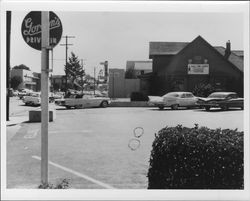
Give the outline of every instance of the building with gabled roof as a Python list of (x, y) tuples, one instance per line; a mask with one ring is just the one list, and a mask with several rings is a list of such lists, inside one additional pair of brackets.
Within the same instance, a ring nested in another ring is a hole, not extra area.
[(163, 95), (168, 92), (173, 91), (188, 91), (193, 92), (194, 88), (200, 84), (211, 84), (218, 91), (235, 91), (241, 96), (243, 96), (243, 73), (244, 69), (243, 60), (243, 51), (232, 51), (230, 40), (226, 44), (226, 48), (216, 46), (215, 48), (204, 39), (200, 35), (193, 40), (194, 41), (188, 42), (149, 42), (149, 58), (153, 60), (152, 69), (152, 73), (148, 73), (140, 76), (142, 89), (141, 90), (148, 95)]

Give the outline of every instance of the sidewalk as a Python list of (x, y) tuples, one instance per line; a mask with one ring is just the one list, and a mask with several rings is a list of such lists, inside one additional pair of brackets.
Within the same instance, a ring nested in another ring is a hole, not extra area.
[(20, 124), (29, 120), (29, 119), (28, 115), (24, 116), (15, 116), (9, 117), (9, 121), (6, 121), (6, 123), (7, 127), (14, 126)]

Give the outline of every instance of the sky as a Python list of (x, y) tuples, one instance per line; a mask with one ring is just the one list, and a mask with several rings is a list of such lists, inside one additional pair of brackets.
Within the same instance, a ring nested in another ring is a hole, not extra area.
[[(155, 41), (170, 42), (190, 42), (200, 35), (213, 46), (221, 46), (225, 47), (227, 41), (231, 40), (231, 48), (234, 50), (243, 50), (243, 15), (239, 13), (182, 13), (138, 12), (82, 12), (63, 11), (55, 12), (62, 22), (63, 30), (63, 35), (76, 36), (68, 41), (74, 45), (69, 46), (68, 52), (74, 52), (79, 59), (83, 59), (84, 66), (86, 73), (93, 75), (94, 67), (98, 70), (102, 69), (100, 62), (107, 60), (109, 63), (109, 68), (121, 68), (126, 69), (126, 60), (149, 60), (149, 42)], [(16, 65), (24, 64), (30, 68), (33, 72), (41, 72), (41, 52), (30, 47), (26, 44), (22, 37), (21, 30), (21, 25), (24, 18), (29, 12), (24, 11), (13, 11), (11, 25), (11, 55), (10, 62), (12, 67)], [(65, 46), (59, 46), (65, 43), (65, 38), (62, 38), (59, 44), (54, 48), (53, 75), (64, 75), (65, 53)], [(52, 67), (52, 62), (50, 59), (50, 64)]]

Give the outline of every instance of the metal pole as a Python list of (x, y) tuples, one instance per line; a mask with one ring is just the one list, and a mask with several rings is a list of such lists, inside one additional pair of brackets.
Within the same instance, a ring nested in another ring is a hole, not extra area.
[(50, 87), (51, 91), (54, 91), (53, 84), (53, 75), (52, 77), (53, 71), (53, 49), (51, 49), (51, 78)]
[(66, 93), (68, 88), (67, 85), (68, 74), (67, 71), (67, 62), (68, 58), (67, 60), (68, 56), (68, 37), (66, 34), (66, 58), (65, 62), (66, 72), (66, 80), (65, 91)]
[(48, 184), (48, 122), (49, 118), (48, 103), (49, 102), (48, 98), (48, 94), (49, 88), (48, 89), (49, 69), (49, 17), (49, 12), (42, 11), (42, 42), (41, 63), (41, 180), (42, 184)]
[(7, 11), (6, 16), (7, 21), (6, 26), (6, 49), (7, 47), (6, 54), (6, 65), (7, 69), (6, 74), (6, 86), (7, 90), (6, 99), (6, 120), (9, 121), (9, 111), (10, 89), (10, 44), (11, 26), (11, 11)]
[[(81, 78), (82, 84), (81, 88), (82, 86), (82, 90), (81, 90), (83, 94), (83, 74), (82, 72)], [(83, 71), (83, 59), (81, 59), (81, 63), (82, 69)]]
[(114, 89), (114, 85), (115, 79), (114, 80), (115, 73), (113, 72), (112, 76), (113, 74), (113, 87), (112, 85), (113, 91), (113, 99), (115, 99)]
[(94, 67), (94, 96), (95, 94), (95, 75), (96, 67)]

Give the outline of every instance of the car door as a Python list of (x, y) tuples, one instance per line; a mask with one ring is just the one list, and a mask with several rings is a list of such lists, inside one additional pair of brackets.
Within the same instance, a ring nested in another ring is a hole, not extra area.
[(187, 93), (186, 96), (186, 106), (194, 106), (196, 104), (197, 100), (197, 98), (191, 93)]
[(179, 106), (187, 106), (188, 104), (188, 98), (186, 93), (182, 93), (179, 97), (178, 102), (179, 102)]
[(169, 94), (167, 96), (163, 97), (164, 105), (167, 106), (171, 106), (177, 104), (178, 104), (177, 100), (179, 96), (177, 93), (173, 93)]

